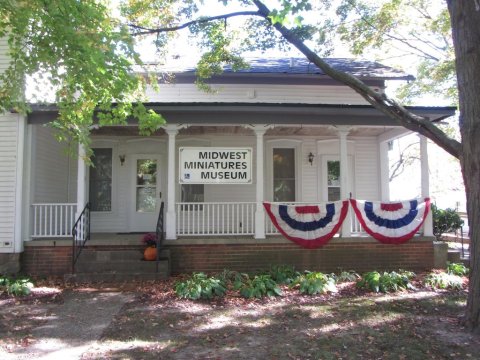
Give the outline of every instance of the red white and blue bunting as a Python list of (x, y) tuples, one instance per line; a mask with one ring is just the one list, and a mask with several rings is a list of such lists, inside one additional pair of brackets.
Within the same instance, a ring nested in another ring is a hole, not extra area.
[(325, 244), (336, 234), (343, 222), (348, 211), (348, 201), (340, 201), (330, 203), (314, 205), (295, 205), (277, 204), (265, 202), (263, 204), (274, 226), (288, 239), (305, 248), (311, 249), (319, 247)]
[(390, 202), (388, 203), (364, 201), (350, 199), (351, 204), (358, 219), (364, 230), (374, 238), (383, 243), (390, 244), (401, 244), (411, 239), (423, 224), (430, 208), (430, 198), (398, 202)]

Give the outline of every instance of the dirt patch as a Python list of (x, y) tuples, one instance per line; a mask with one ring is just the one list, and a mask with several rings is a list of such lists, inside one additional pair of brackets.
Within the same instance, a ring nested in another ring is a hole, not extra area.
[(459, 318), (464, 310), (466, 296), (465, 292), (436, 292), (423, 289), (389, 295), (381, 295), (359, 292), (352, 283), (343, 285), (338, 293), (333, 295), (305, 296), (284, 287), (284, 297), (255, 300), (247, 300), (231, 294), (225, 298), (211, 301), (197, 301), (179, 300), (173, 293), (172, 281), (150, 284), (139, 289), (140, 296), (125, 306), (104, 333), (101, 341), (87, 353), (83, 355), (83, 359), (117, 359), (130, 358), (153, 359), (369, 359), (470, 359), (479, 359), (480, 338), (472, 335), (459, 325)]

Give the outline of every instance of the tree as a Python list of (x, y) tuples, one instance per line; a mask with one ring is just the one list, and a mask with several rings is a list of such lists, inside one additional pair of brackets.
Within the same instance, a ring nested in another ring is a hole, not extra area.
[[(447, 0), (453, 34), (459, 91), (461, 142), (451, 138), (427, 119), (411, 113), (394, 100), (375, 92), (355, 77), (332, 68), (321, 57), (324, 53), (313, 50), (309, 43), (314, 38), (321, 47), (326, 43), (326, 34), (314, 26), (304, 24), (302, 14), (312, 12), (312, 2), (304, 0), (280, 0), (278, 8), (271, 11), (261, 0), (239, 0), (239, 4), (247, 7), (246, 11), (237, 11), (221, 15), (194, 18), (199, 10), (194, 0), (178, 2), (171, 0), (124, 0), (122, 14), (128, 21), (134, 36), (156, 35), (156, 42), (160, 47), (169, 39), (168, 33), (187, 27), (197, 35), (206, 50), (199, 63), (199, 74), (204, 78), (221, 71), (221, 64), (228, 63), (237, 66), (244, 66), (239, 53), (232, 49), (237, 38), (227, 31), (226, 20), (235, 17), (250, 17), (251, 24), (244, 31), (253, 30), (237, 48), (266, 48), (276, 44), (291, 44), (326, 74), (352, 88), (374, 107), (406, 128), (426, 136), (450, 154), (460, 159), (466, 188), (471, 242), (471, 269), (465, 323), (471, 330), (480, 331), (480, 226), (478, 222), (480, 207), (480, 145), (477, 139), (480, 134), (480, 103), (476, 97), (480, 90), (480, 54), (478, 45), (480, 38), (480, 6), (478, 0), (464, 1)], [(49, 46), (40, 34), (45, 24), (52, 32), (53, 52), (57, 60), (65, 61), (63, 53), (55, 47), (62, 45), (67, 47), (66, 53), (72, 59), (71, 68), (64, 68), (72, 73), (82, 71), (75, 65), (79, 55), (87, 54), (85, 62), (98, 68), (93, 74), (97, 76), (110, 64), (97, 58), (87, 51), (79, 52), (69, 52), (74, 47), (70, 41), (83, 31), (96, 40), (89, 45), (96, 48), (98, 56), (103, 56), (105, 47), (109, 48), (110, 61), (117, 63), (116, 55), (125, 60), (125, 53), (135, 57), (131, 46), (123, 47), (131, 43), (124, 30), (117, 34), (114, 29), (125, 29), (118, 24), (116, 28), (101, 6), (101, 18), (94, 16), (96, 26), (89, 28), (84, 20), (78, 28), (73, 27), (72, 37), (56, 38), (66, 30), (51, 24), (51, 20), (27, 9), (26, 15), (19, 17), (28, 25), (14, 26), (18, 20), (12, 16), (21, 12), (14, 9), (19, 3), (7, 1), (7, 6), (0, 7), (3, 21), (0, 26), (4, 34), (7, 27), (15, 40), (12, 47), (18, 51), (22, 48), (22, 37), (37, 39), (35, 51)], [(76, 77), (68, 77), (64, 89), (69, 94), (67, 100), (76, 105), (75, 93), (84, 89), (75, 85)], [(75, 128), (77, 118), (64, 116), (62, 121)], [(38, 67), (45, 62), (51, 66), (46, 68), (51, 71), (52, 63), (49, 59), (39, 57), (36, 61)], [(84, 3), (90, 5), (89, 11), (95, 13), (97, 2), (90, 0)], [(35, 1), (42, 15), (46, 4), (42, 1)], [(78, 16), (77, 1), (71, 0), (69, 4)], [(101, 97), (102, 112), (106, 103), (115, 98)], [(88, 73), (78, 79), (88, 87)], [(33, 24), (39, 26), (31, 31), (30, 17), (34, 18)], [(223, 5), (231, 6), (234, 1), (222, 0)], [(63, 21), (62, 26), (72, 29), (71, 23)], [(329, 4), (328, 0), (318, 0), (319, 5)], [(101, 37), (94, 36), (97, 31), (103, 31)], [(130, 69), (130, 63), (124, 62), (123, 67)], [(122, 121), (121, 116), (107, 119)], [(110, 32), (104, 33), (105, 22)], [(63, 12), (56, 18), (69, 15)], [(2, 97), (9, 97), (9, 93), (3, 93)], [(34, 60), (28, 70), (34, 68)], [(15, 58), (22, 57), (14, 52)], [(61, 7), (62, 1), (55, 5)], [(29, 61), (23, 57), (24, 63)], [(120, 97), (126, 101), (128, 97)]]
[(24, 93), (24, 81), (27, 76), (33, 77), (31, 84), (35, 84), (41, 93), (55, 93), (53, 100), (59, 108), (59, 118), (51, 124), (57, 131), (57, 137), (61, 140), (72, 140), (88, 145), (89, 141), (89, 128), (95, 116), (101, 124), (125, 123), (126, 118), (133, 115), (138, 118), (141, 132), (147, 134), (155, 130), (163, 121), (162, 117), (146, 109), (142, 103), (146, 80), (132, 71), (132, 66), (141, 63), (127, 27), (121, 26), (111, 14), (111, 9), (96, 0), (74, 1), (55, 0), (51, 1), (19, 1), (7, 0), (0, 2), (0, 38), (7, 37), (11, 62), (4, 73), (0, 75), (0, 113), (11, 110), (24, 111), (28, 110)]
[(390, 0), (377, 1), (359, 0), (342, 0), (336, 11), (340, 21), (335, 22), (332, 33), (338, 32), (342, 40), (346, 41), (352, 54), (356, 55), (375, 54), (375, 58), (383, 63), (411, 72), (415, 71), (416, 80), (407, 83), (399, 89), (397, 95), (404, 102), (409, 103), (419, 97), (430, 95), (456, 105), (458, 101), (454, 55), (449, 13), (444, 0), (406, 0), (402, 1)]

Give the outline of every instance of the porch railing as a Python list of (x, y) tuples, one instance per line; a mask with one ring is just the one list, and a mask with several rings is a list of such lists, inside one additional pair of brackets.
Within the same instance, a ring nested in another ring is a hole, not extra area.
[(72, 275), (75, 271), (75, 265), (82, 250), (84, 248), (87, 241), (90, 240), (90, 205), (88, 202), (79, 216), (74, 225), (72, 229), (72, 236), (73, 240), (72, 245)]
[(209, 203), (189, 203), (191, 202), (176, 203), (177, 225), (177, 235), (186, 236), (197, 236), (208, 235), (212, 236), (231, 235), (250, 235), (254, 234), (254, 225), (256, 202), (249, 202), (227, 203), (223, 202)]
[(32, 215), (33, 221), (31, 234), (33, 238), (49, 238), (68, 237), (72, 236), (72, 229), (75, 223), (76, 203), (55, 203), (51, 204), (41, 203), (32, 204)]
[(156, 271), (158, 274), (159, 268), (159, 262), (161, 258), (160, 255), (161, 254), (164, 237), (164, 202), (161, 202), (161, 205), (157, 221), (156, 228)]

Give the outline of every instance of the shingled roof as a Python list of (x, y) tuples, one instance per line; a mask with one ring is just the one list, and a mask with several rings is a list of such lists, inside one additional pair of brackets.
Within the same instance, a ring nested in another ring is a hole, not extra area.
[[(325, 76), (324, 72), (314, 64), (305, 58), (297, 57), (299, 58), (245, 58), (246, 62), (250, 64), (250, 68), (234, 71), (228, 66), (223, 70), (227, 74), (258, 74), (273, 75), (277, 74), (294, 75), (314, 75)], [(325, 61), (334, 68), (358, 77), (363, 78), (383, 80), (414, 80), (413, 76), (401, 71), (381, 64), (377, 62), (351, 59), (347, 58), (326, 58)], [(195, 72), (195, 67), (190, 66), (186, 67), (178, 67), (175, 63), (171, 66), (162, 66), (161, 71), (169, 72), (179, 74), (187, 74)]]

